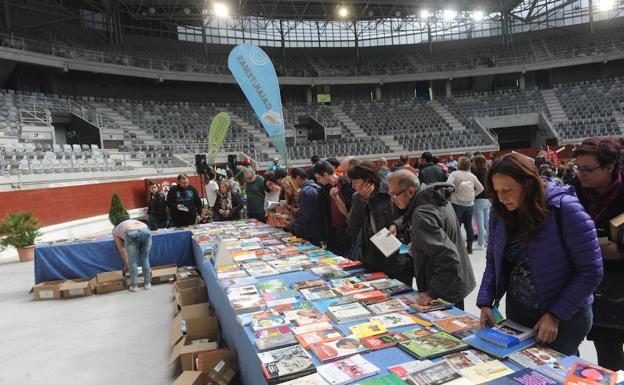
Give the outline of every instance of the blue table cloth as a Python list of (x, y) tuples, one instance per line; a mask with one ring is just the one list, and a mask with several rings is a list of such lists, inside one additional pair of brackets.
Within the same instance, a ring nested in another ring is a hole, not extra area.
[[(35, 272), (35, 284), (43, 281), (88, 278), (93, 278), (99, 273), (109, 271), (121, 270), (124, 265), (112, 238), (105, 240), (54, 245), (41, 245), (36, 247), (34, 268)], [(192, 265), (194, 260), (191, 235), (191, 231), (171, 231), (152, 235), (152, 247), (149, 258), (152, 266), (175, 264), (179, 266)]]

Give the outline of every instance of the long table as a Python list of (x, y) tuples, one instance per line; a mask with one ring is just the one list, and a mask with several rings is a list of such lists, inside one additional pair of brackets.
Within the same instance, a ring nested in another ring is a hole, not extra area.
[[(34, 267), (36, 284), (43, 281), (88, 278), (93, 278), (99, 273), (109, 271), (121, 270), (124, 265), (112, 238), (102, 240), (54, 245), (38, 245), (35, 250), (35, 256)], [(152, 239), (152, 247), (149, 257), (151, 266), (174, 264), (179, 266), (192, 265), (194, 261), (191, 235), (191, 231), (177, 230), (153, 234)]]

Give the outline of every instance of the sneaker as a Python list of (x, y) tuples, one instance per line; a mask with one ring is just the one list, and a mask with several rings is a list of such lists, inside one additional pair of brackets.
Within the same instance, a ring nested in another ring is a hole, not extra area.
[(144, 289), (147, 290), (151, 289), (152, 285), (151, 283), (148, 283), (144, 285)]
[(138, 292), (139, 289), (138, 286), (134, 285), (135, 286), (131, 286), (128, 290), (131, 292)]

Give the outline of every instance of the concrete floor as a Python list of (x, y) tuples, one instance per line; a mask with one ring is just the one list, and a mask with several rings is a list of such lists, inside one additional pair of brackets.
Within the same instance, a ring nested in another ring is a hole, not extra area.
[[(92, 385), (128, 384), (139, 385), (152, 385), (169, 384), (173, 383), (172, 370), (167, 365), (170, 348), (168, 344), (169, 330), (172, 319), (170, 285), (155, 285), (152, 290), (130, 293), (126, 291), (63, 301), (33, 301), (29, 291), (33, 281), (33, 262), (0, 264), (0, 359), (0, 384), (47, 385), (87, 384)], [(479, 285), (485, 265), (485, 251), (475, 251), (471, 258)], [(592, 343), (585, 341), (581, 346), (581, 357), (596, 363), (595, 351)], [(479, 314), (475, 305), (477, 289), (466, 300), (466, 310), (475, 315)]]

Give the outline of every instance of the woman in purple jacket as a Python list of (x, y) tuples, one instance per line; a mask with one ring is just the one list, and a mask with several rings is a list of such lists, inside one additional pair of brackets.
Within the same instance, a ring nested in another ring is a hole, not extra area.
[(603, 268), (600, 249), (594, 224), (577, 199), (573, 187), (563, 187), (541, 179), (534, 164), (521, 154), (510, 154), (493, 165), (486, 181), (486, 188), (491, 191), (492, 207), (488, 235), (490, 240), (487, 250), (487, 263), (476, 304), (481, 308), (481, 325), (485, 326), (494, 324), (492, 309), (506, 292), (506, 308), (507, 318), (535, 330), (537, 334), (537, 340), (566, 355), (576, 354), (579, 345), (591, 328), (593, 292), (600, 282), (603, 274)]

